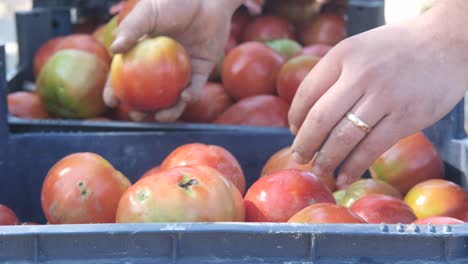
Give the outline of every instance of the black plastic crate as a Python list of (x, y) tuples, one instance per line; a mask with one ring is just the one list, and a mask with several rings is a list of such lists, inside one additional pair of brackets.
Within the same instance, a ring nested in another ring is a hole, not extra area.
[[(439, 226), (322, 224), (318, 225), (235, 223), (199, 223), (165, 224), (156, 224), (47, 225), (41, 226), (14, 226), (0, 227), (0, 262), (27, 263), (249, 263), (454, 263), (468, 263), (468, 224)], [(11, 133), (6, 118), (5, 96), (0, 96), (0, 202), (12, 207), (22, 220), (44, 222), (39, 198), (43, 180), (49, 168), (62, 157), (75, 152), (90, 151), (102, 155), (134, 182), (145, 170), (160, 162), (172, 149), (184, 143), (197, 142), (221, 145), (233, 153), (239, 161), (250, 184), (257, 178), (265, 161), (277, 150), (291, 144), (293, 137), (288, 133), (218, 132), (135, 132), (31, 133)], [(444, 133), (436, 127), (428, 131), (439, 148), (445, 161), (448, 175), (467, 189), (468, 139), (450, 139), (462, 133), (456, 133), (456, 126), (450, 125)], [(6, 91), (4, 79), (0, 78), (0, 95)], [(0, 75), (4, 77), (4, 64), (0, 63)], [(456, 123), (448, 117), (440, 123)], [(0, 62), (4, 56), (0, 47)]]

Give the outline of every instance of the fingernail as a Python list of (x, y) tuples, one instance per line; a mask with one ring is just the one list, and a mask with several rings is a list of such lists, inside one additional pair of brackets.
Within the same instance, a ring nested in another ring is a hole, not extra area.
[(290, 130), (294, 136), (295, 135), (296, 135), (298, 131), (297, 127), (293, 125), (290, 126)]
[(126, 38), (123, 36), (118, 36), (112, 44), (111, 46), (111, 50), (114, 52), (118, 52), (119, 51), (121, 46), (126, 42)]

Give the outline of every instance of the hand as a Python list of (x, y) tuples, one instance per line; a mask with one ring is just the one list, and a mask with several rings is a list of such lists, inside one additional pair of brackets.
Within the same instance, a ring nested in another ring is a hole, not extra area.
[[(141, 0), (122, 22), (118, 29), (116, 39), (112, 46), (113, 53), (124, 53), (133, 47), (142, 36), (164, 35), (172, 37), (183, 45), (191, 56), (192, 64), (192, 76), (190, 85), (182, 93), (179, 102), (170, 108), (161, 110), (155, 113), (155, 120), (159, 122), (172, 122), (177, 120), (182, 114), (188, 102), (195, 100), (199, 97), (199, 92), (204, 85), (223, 50), (227, 41), (232, 14), (243, 1), (238, 0)], [(104, 91), (104, 100), (108, 106), (115, 107), (119, 104), (118, 99), (114, 96), (110, 81), (108, 81)], [(134, 112), (132, 116), (142, 116)]]
[[(468, 82), (466, 71), (468, 59), (466, 46), (468, 37), (453, 31), (462, 29), (467, 20), (458, 20), (459, 24), (455, 23), (440, 23), (441, 19), (447, 21), (448, 17), (437, 10), (431, 13), (404, 23), (381, 27), (345, 40), (332, 49), (314, 68), (301, 85), (293, 101), (289, 117), (292, 132), (297, 135), (292, 148), (297, 161), (305, 163), (315, 158), (313, 172), (319, 175), (326, 175), (332, 172), (345, 160), (338, 175), (337, 186), (344, 187), (360, 177), (380, 155), (402, 138), (428, 127), (446, 115), (464, 95)], [(368, 134), (344, 117), (348, 112), (353, 113), (372, 128)]]

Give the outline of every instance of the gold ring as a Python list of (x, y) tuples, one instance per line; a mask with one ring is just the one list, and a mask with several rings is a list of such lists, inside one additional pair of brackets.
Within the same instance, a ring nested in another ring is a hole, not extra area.
[(350, 121), (365, 133), (369, 133), (371, 129), (370, 129), (369, 125), (368, 125), (358, 117), (354, 114), (350, 112), (349, 111), (346, 115), (346, 118)]

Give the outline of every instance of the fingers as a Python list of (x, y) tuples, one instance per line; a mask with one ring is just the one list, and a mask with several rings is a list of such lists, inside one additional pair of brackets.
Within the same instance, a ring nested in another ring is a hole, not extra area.
[(339, 81), (325, 93), (309, 111), (292, 145), (293, 155), (298, 162), (302, 163), (306, 163), (311, 160), (316, 153), (327, 138), (330, 132), (343, 118), (348, 111), (360, 100), (362, 93), (356, 89), (352, 89), (351, 90), (344, 79)]
[(153, 32), (158, 13), (154, 4), (150, 3), (153, 1), (143, 0), (138, 2), (134, 8), (121, 23), (118, 29), (116, 39), (111, 47), (113, 53), (116, 54), (125, 52), (134, 46), (138, 41), (141, 38), (148, 34)]
[(328, 89), (338, 80), (341, 73), (341, 67), (337, 57), (332, 55), (330, 53), (322, 59), (307, 76), (300, 86), (293, 100), (289, 114), (289, 121), (291, 130), (295, 135), (301, 127), (309, 112), (309, 111)]
[(175, 105), (170, 108), (164, 109), (159, 111), (155, 113), (154, 117), (157, 122), (165, 123), (169, 123), (177, 121), (183, 113), (187, 105), (185, 101), (181, 100), (179, 100)]
[(108, 107), (113, 108), (117, 107), (119, 103), (119, 101), (117, 97), (115, 95), (113, 91), (113, 89), (111, 85), (111, 78), (109, 73), (109, 75), (105, 85), (103, 92), (103, 98), (104, 102)]
[[(332, 131), (316, 156), (312, 172), (318, 175), (328, 175), (332, 174), (342, 161), (346, 159), (353, 150), (368, 134), (346, 117), (344, 117)], [(384, 111), (371, 97), (365, 97), (349, 112), (352, 113), (371, 128), (375, 126), (384, 118), (386, 113)]]
[(351, 154), (343, 165), (338, 175), (337, 186), (341, 188), (350, 184), (360, 178), (364, 172), (368, 169), (377, 158), (395, 144), (401, 138), (401, 134), (391, 116), (388, 116), (383, 119), (355, 149)]
[(215, 63), (205, 59), (192, 58), (192, 76), (191, 81), (188, 87), (182, 92), (181, 97), (182, 100), (187, 103), (198, 100), (201, 92), (207, 81), (212, 70), (215, 65)]

